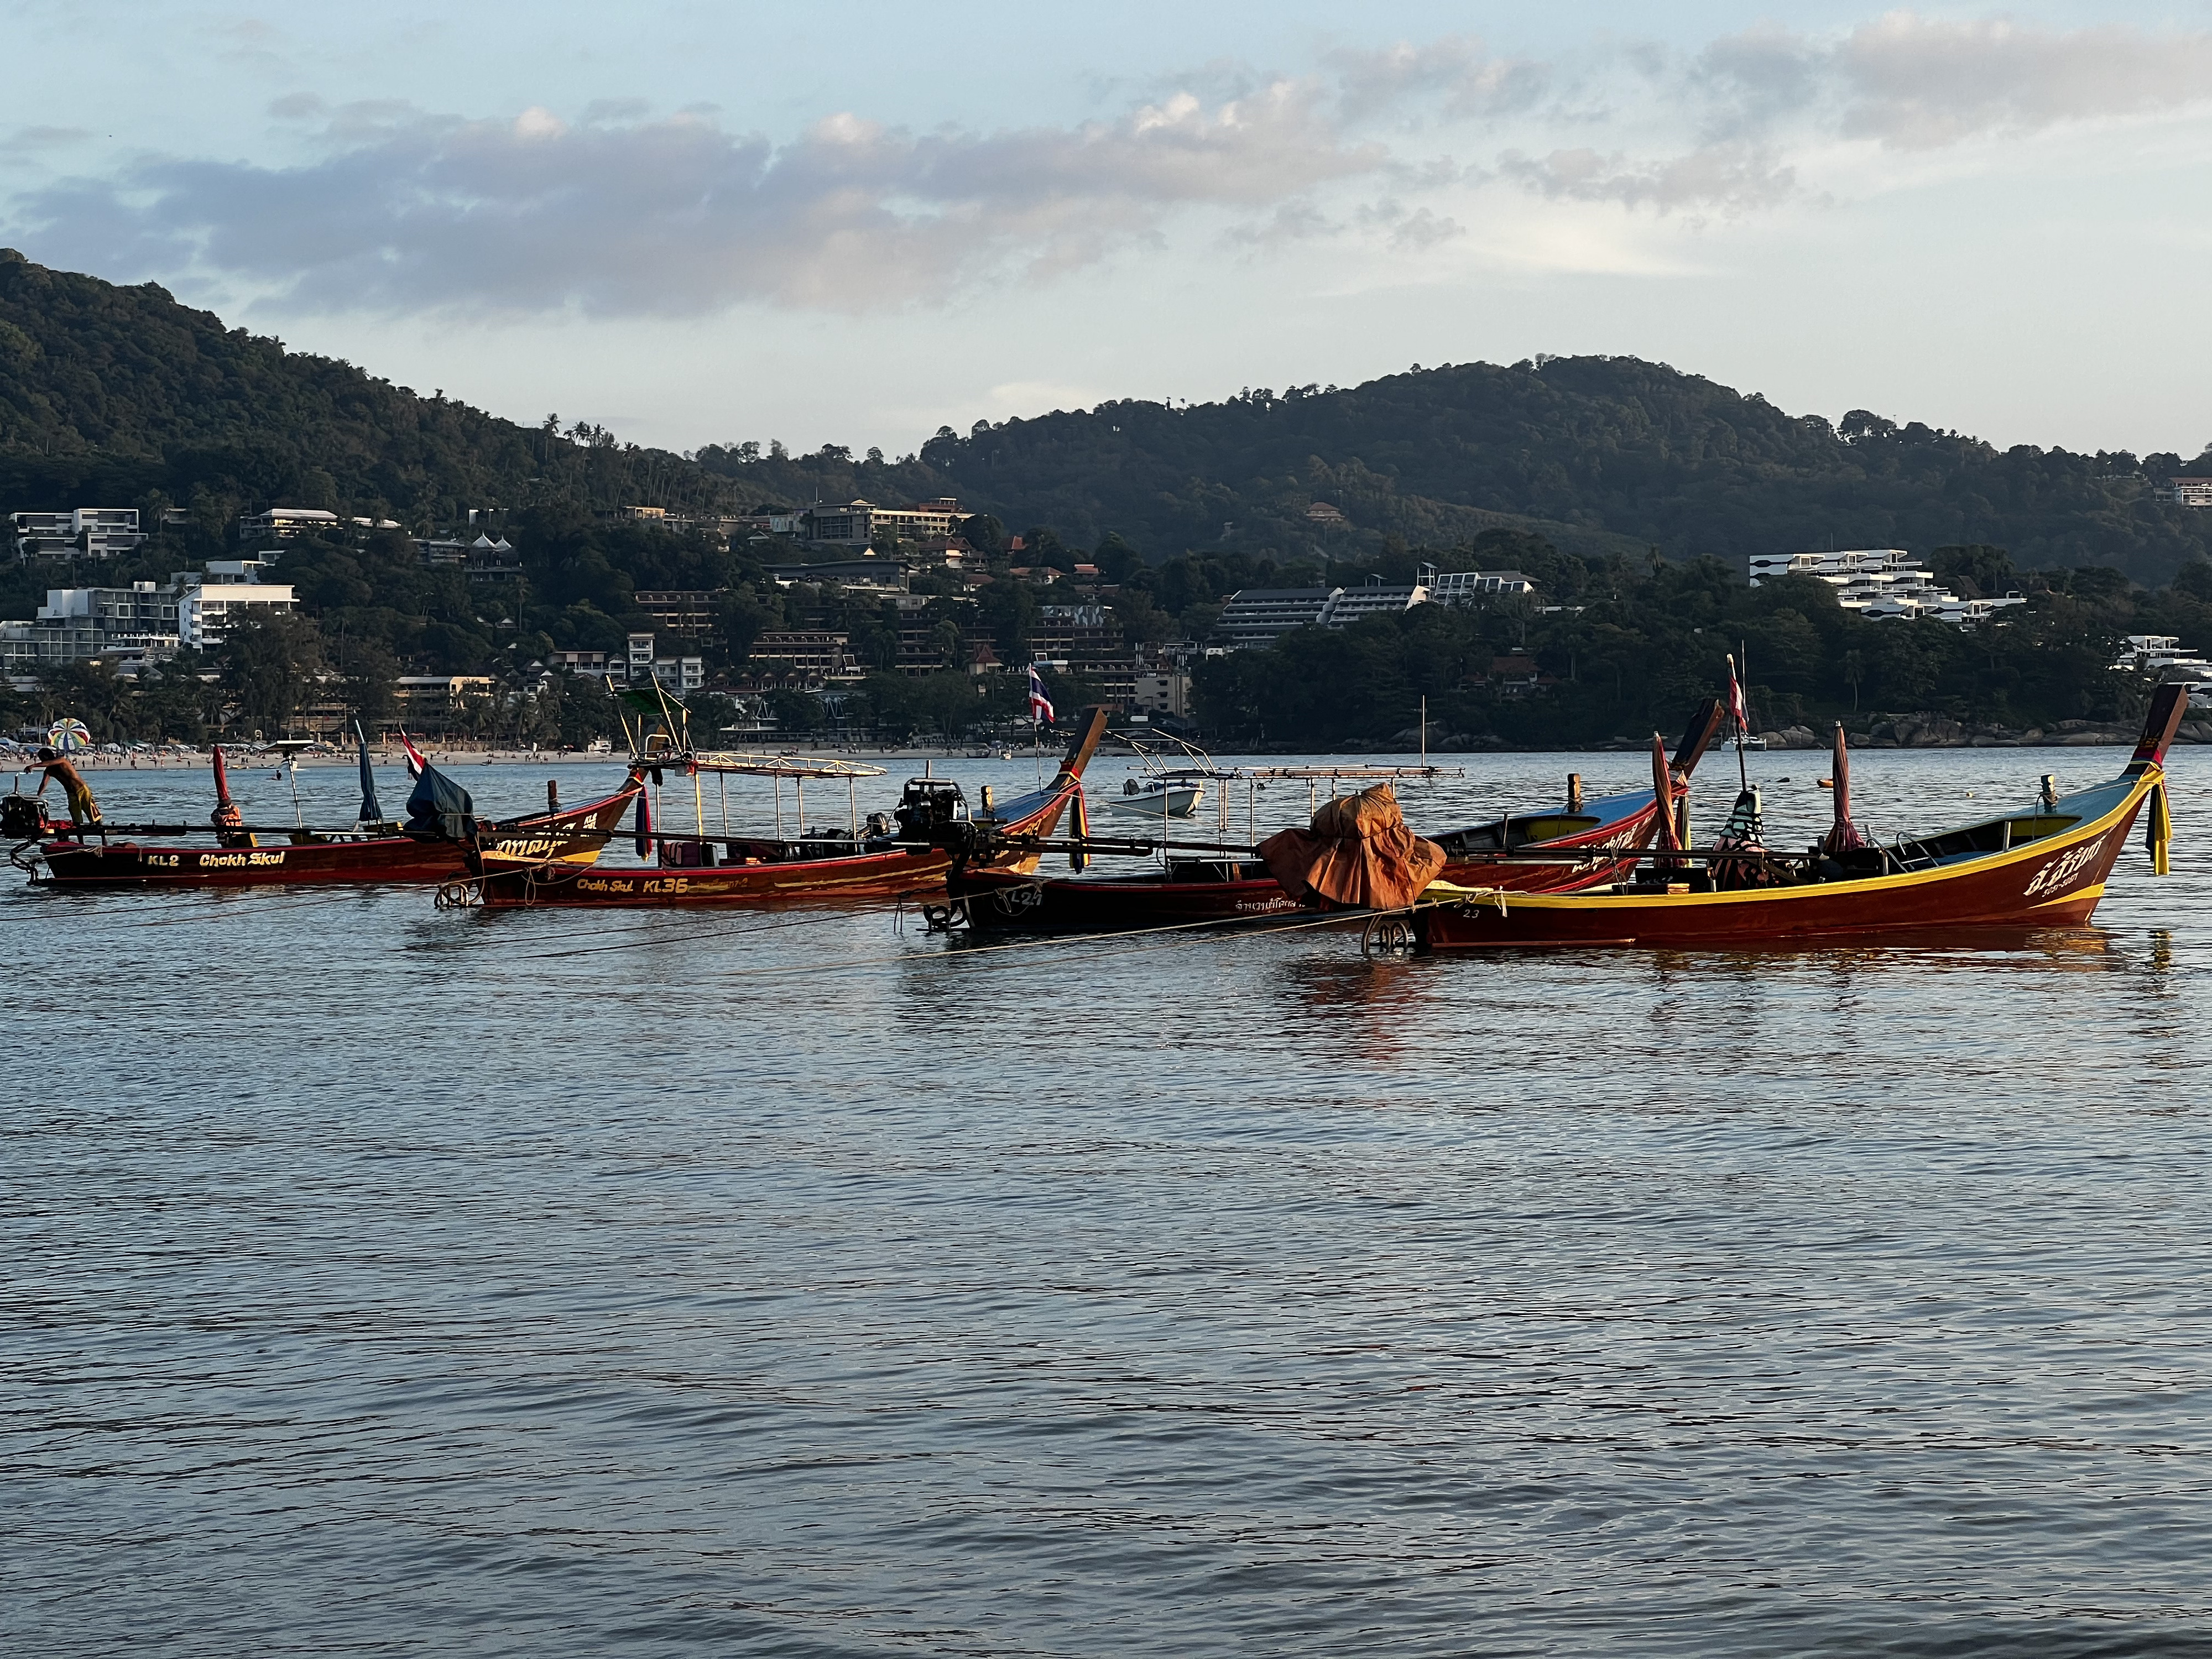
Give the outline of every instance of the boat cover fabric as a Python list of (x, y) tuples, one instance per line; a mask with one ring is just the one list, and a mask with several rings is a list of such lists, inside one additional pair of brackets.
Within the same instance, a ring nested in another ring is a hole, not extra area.
[(409, 799), (407, 830), (411, 834), (441, 834), (452, 839), (466, 839), (472, 834), (473, 803), (468, 792), (424, 760)]
[(1385, 782), (1354, 795), (1330, 799), (1314, 815), (1310, 828), (1284, 830), (1262, 842), (1257, 850), (1278, 883), (1295, 897), (1349, 907), (1393, 909), (1407, 908), (1442, 871), (1447, 858), (1441, 846), (1416, 836), (1406, 826), (1392, 787)]
[(1832, 743), (1833, 824), (1821, 842), (1822, 849), (1831, 854), (1862, 848), (1866, 844), (1852, 820), (1850, 795), (1850, 761), (1846, 736), (1841, 721), (1834, 724)]
[(377, 797), (370, 752), (360, 721), (354, 722), (360, 744), (359, 772), (362, 799), (359, 821), (367, 823), (380, 823), (383, 822), (383, 812)]

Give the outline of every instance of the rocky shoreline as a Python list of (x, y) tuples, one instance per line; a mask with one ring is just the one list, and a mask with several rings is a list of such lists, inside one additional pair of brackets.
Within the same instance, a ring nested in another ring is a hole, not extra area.
[[(1960, 720), (1938, 713), (1873, 716), (1870, 726), (1847, 727), (1851, 745), (1857, 749), (2133, 746), (2140, 735), (2137, 725), (2070, 719), (2044, 727), (2021, 729)], [(1650, 741), (1621, 737), (1580, 744), (1532, 745), (1511, 743), (1490, 734), (1440, 733), (1430, 731), (1426, 750), (1438, 755), (1485, 752), (1607, 752), (1644, 749)], [(1795, 725), (1764, 730), (1759, 736), (1768, 750), (1826, 750), (1830, 732)], [(1415, 751), (1422, 734), (1410, 727), (1380, 743), (1343, 742), (1338, 751), (1348, 754), (1403, 754)], [(2177, 733), (2176, 744), (2212, 744), (2212, 714), (2192, 709)], [(1279, 745), (1261, 745), (1250, 752), (1276, 752)], [(1305, 752), (1281, 747), (1280, 752)]]
[[(2133, 746), (2140, 733), (2136, 723), (2109, 723), (2075, 719), (2059, 721), (2051, 727), (2016, 730), (1996, 726), (1963, 722), (1936, 713), (1878, 717), (1863, 732), (1851, 732), (1849, 741), (1857, 748), (1961, 748), (2087, 746)], [(1826, 749), (1831, 738), (1802, 725), (1762, 733), (1767, 749)], [(2176, 733), (2178, 743), (2212, 744), (2212, 720), (2192, 713)]]

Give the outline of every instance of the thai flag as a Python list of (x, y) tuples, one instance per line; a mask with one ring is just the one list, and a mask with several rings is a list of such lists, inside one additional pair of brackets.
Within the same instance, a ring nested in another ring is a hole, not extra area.
[(1033, 722), (1052, 723), (1054, 719), (1054, 710), (1046, 694), (1043, 684), (1034, 663), (1029, 669), (1030, 689), (1029, 693), (1030, 708)]

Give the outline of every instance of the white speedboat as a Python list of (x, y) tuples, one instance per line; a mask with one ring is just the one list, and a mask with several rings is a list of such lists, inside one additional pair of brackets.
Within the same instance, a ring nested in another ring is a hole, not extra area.
[(1103, 805), (1124, 813), (1153, 818), (1188, 818), (1194, 816), (1205, 793), (1202, 781), (1184, 776), (1164, 776), (1154, 775), (1127, 778), (1121, 794), (1100, 797)]

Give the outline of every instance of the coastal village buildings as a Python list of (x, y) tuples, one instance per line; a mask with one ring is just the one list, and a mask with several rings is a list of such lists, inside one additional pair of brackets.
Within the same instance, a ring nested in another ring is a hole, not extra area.
[(291, 586), (261, 581), (262, 561), (213, 561), (204, 572), (177, 572), (166, 585), (141, 580), (125, 587), (52, 588), (31, 621), (0, 623), (0, 666), (11, 674), (33, 673), (39, 665), (106, 658), (126, 673), (175, 654), (179, 648), (210, 649), (220, 645), (228, 629), (245, 615), (289, 613), (295, 602)]
[(2212, 509), (2212, 477), (2174, 477), (2168, 479), (2162, 493), (2164, 498), (2178, 505), (2191, 508)]
[(1424, 604), (1476, 606), (1503, 598), (1534, 596), (1536, 584), (1517, 570), (1440, 572), (1426, 565), (1415, 583), (1394, 585), (1374, 580), (1360, 586), (1242, 590), (1231, 595), (1213, 629), (1213, 642), (1231, 650), (1266, 647), (1285, 634), (1303, 627), (1343, 629), (1372, 616), (1397, 614)]
[(17, 556), (23, 560), (116, 557), (133, 551), (149, 538), (141, 527), (138, 509), (119, 507), (81, 507), (62, 512), (15, 512), (9, 514)]
[(240, 545), (254, 545), (270, 540), (338, 530), (343, 523), (337, 514), (320, 509), (273, 506), (260, 514), (241, 516), (238, 522), (238, 534)]
[(653, 618), (657, 630), (688, 640), (702, 640), (711, 634), (714, 626), (716, 594), (708, 590), (639, 590), (632, 596), (637, 607)]
[(812, 542), (866, 547), (882, 539), (921, 541), (953, 537), (969, 515), (954, 498), (943, 498), (903, 508), (881, 507), (861, 499), (840, 504), (817, 503), (796, 516), (798, 534)]
[(845, 560), (769, 564), (765, 569), (779, 587), (787, 588), (795, 585), (834, 583), (843, 587), (871, 589), (884, 592), (904, 592), (910, 580), (908, 567), (897, 560), (879, 556)]
[(290, 585), (262, 582), (260, 561), (211, 562), (205, 574), (179, 573), (173, 579), (178, 588), (178, 641), (185, 648), (206, 650), (220, 646), (233, 624), (246, 617), (290, 612), (295, 601)]
[(2113, 666), (2116, 670), (2140, 673), (2159, 681), (2186, 682), (2193, 687), (2212, 686), (2212, 663), (2201, 653), (2184, 646), (2178, 635), (2134, 634), (2125, 636), (2125, 647)]

